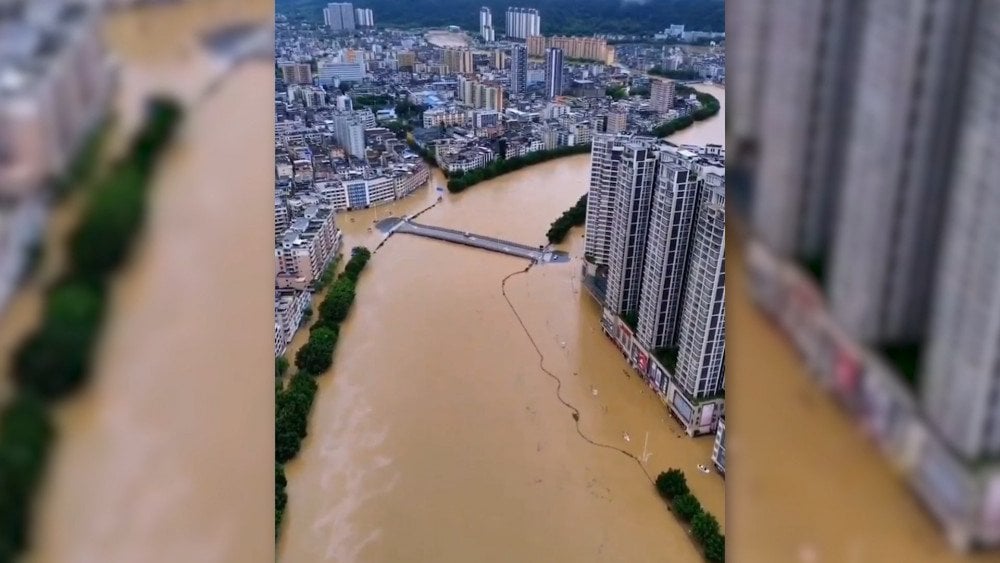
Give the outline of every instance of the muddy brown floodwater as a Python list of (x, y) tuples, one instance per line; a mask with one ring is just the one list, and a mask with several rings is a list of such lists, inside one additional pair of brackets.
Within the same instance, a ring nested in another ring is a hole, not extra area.
[(738, 563), (794, 562), (799, 563), (872, 563), (895, 562), (930, 563), (1000, 563), (1000, 553), (986, 553), (964, 556), (951, 551), (942, 532), (911, 491), (849, 417), (831, 399), (805, 372), (806, 367), (782, 334), (751, 302), (738, 230), (730, 220), (727, 260), (727, 351), (729, 355), (727, 387), (730, 396), (740, 397), (727, 405), (728, 474), (730, 518), (739, 523), (728, 533), (728, 550)]
[[(212, 95), (189, 107), (179, 139), (167, 154), (153, 185), (145, 231), (131, 263), (116, 277), (90, 388), (57, 410), (58, 439), (34, 521), (35, 548), (25, 559), (33, 563), (237, 562), (250, 563), (273, 561), (272, 457), (273, 453), (273, 382), (255, 380), (253, 375), (271, 373), (268, 343), (273, 260), (266, 254), (272, 240), (272, 183), (263, 180), (273, 172), (272, 64), (258, 60), (236, 70)], [(199, 46), (200, 33), (226, 22), (271, 21), (272, 1), (205, 0), (135, 9), (113, 14), (106, 29), (110, 46), (122, 63), (122, 82), (116, 105), (119, 131), (129, 131), (141, 117), (142, 102), (149, 93), (165, 92), (191, 103), (222, 70)], [(245, 249), (261, 249), (260, 259), (248, 258)]]
[[(637, 462), (619, 452), (591, 445), (577, 433), (571, 411), (556, 397), (556, 383), (539, 368), (540, 357), (501, 292), (502, 279), (526, 267), (524, 260), (408, 235), (395, 235), (376, 253), (360, 281), (356, 304), (342, 329), (333, 367), (322, 379), (301, 454), (287, 466), (289, 499), (278, 557), (282, 562), (488, 561), (700, 561), (700, 555), (658, 496)], [(540, 266), (509, 279), (507, 295), (542, 353), (545, 368), (562, 380), (562, 397), (581, 410), (580, 427), (589, 438), (640, 455), (651, 452), (644, 470), (653, 476), (670, 467), (682, 467), (700, 501), (724, 523), (724, 483), (720, 476), (699, 474), (696, 465), (709, 462), (712, 438), (686, 439), (657, 397), (631, 372), (621, 354), (600, 330), (598, 305), (579, 286), (584, 232), (575, 228), (563, 247), (575, 258), (570, 264)], [(549, 224), (588, 190), (589, 154), (548, 162), (483, 183), (457, 195), (445, 194), (441, 203), (421, 216), (419, 221), (530, 244), (542, 244)], [(391, 206), (340, 215), (346, 249), (359, 244), (375, 247), (382, 235), (369, 229), (376, 218), (412, 213), (434, 202), (438, 195), (432, 187)], [(722, 116), (690, 129), (685, 142), (722, 142)], [(306, 339), (299, 334), (292, 351)], [(445, 184), (436, 172), (432, 183)]]

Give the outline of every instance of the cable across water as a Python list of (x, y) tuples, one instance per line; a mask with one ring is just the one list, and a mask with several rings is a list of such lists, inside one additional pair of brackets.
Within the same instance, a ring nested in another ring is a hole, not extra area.
[(655, 480), (648, 472), (640, 459), (630, 452), (616, 446), (599, 442), (591, 438), (584, 433), (580, 426), (581, 411), (574, 405), (563, 397), (561, 392), (562, 386), (561, 378), (546, 368), (544, 355), (507, 293), (506, 284), (512, 278), (518, 275), (526, 274), (534, 264), (532, 263), (523, 269), (512, 273), (504, 277), (501, 283), (501, 292), (509, 307), (518, 321), (523, 331), (535, 350), (539, 358), (539, 369), (551, 378), (556, 381), (556, 396), (559, 402), (569, 409), (575, 422), (575, 428), (580, 437), (591, 445), (616, 451), (630, 458), (635, 462), (651, 484), (655, 484)]

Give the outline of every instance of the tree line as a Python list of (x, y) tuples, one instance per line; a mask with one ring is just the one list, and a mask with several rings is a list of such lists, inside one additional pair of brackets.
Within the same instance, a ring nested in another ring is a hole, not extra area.
[[(126, 262), (134, 240), (143, 226), (151, 178), (162, 154), (176, 133), (182, 114), (182, 107), (170, 98), (154, 98), (147, 107), (144, 122), (125, 153), (93, 187), (85, 204), (80, 223), (70, 235), (65, 275), (47, 290), (40, 325), (14, 350), (12, 376), (15, 386), (13, 395), (0, 411), (0, 561), (13, 560), (28, 544), (33, 497), (41, 480), (55, 435), (51, 409), (54, 404), (80, 390), (90, 375), (89, 368), (106, 311), (106, 297), (111, 276)], [(90, 157), (96, 159), (98, 152), (87, 146)], [(89, 167), (81, 163), (75, 173)]]
[(679, 469), (672, 468), (660, 474), (655, 481), (656, 488), (661, 497), (670, 505), (675, 515), (683, 522), (690, 525), (690, 531), (691, 535), (701, 547), (705, 558), (710, 563), (723, 563), (725, 559), (725, 540), (717, 520), (713, 515), (704, 510), (697, 498), (690, 492), (684, 473)]
[(575, 226), (580, 226), (584, 224), (586, 218), (587, 200), (587, 194), (584, 194), (571, 208), (566, 211), (555, 221), (551, 225), (546, 234), (548, 241), (553, 244), (560, 243), (564, 240), (570, 229)]
[(508, 159), (498, 158), (485, 167), (474, 169), (467, 172), (458, 171), (450, 174), (447, 186), (449, 191), (455, 193), (461, 192), (473, 185), (520, 169), (529, 166), (550, 160), (571, 155), (589, 153), (592, 146), (588, 143), (583, 145), (565, 146), (549, 150), (535, 151), (523, 156)]
[[(330, 287), (318, 310), (318, 318), (310, 329), (309, 339), (295, 355), (295, 365), (298, 369), (286, 386), (282, 386), (280, 379), (276, 381), (275, 394), (275, 538), (279, 534), (280, 526), (287, 503), (286, 482), (283, 465), (294, 458), (300, 450), (302, 441), (307, 435), (308, 419), (318, 386), (314, 379), (327, 371), (331, 366), (341, 323), (346, 319), (354, 300), (358, 280), (372, 254), (367, 248), (359, 246), (352, 249), (351, 257), (344, 269)], [(281, 375), (287, 367), (276, 362), (276, 374)]]
[(666, 137), (676, 132), (691, 126), (694, 122), (704, 120), (714, 116), (718, 113), (721, 107), (718, 100), (714, 96), (685, 87), (682, 85), (677, 85), (677, 92), (683, 95), (694, 92), (701, 105), (701, 107), (688, 115), (677, 118), (657, 126), (653, 129), (653, 133), (658, 137)]
[(697, 80), (700, 76), (698, 72), (693, 70), (668, 70), (661, 67), (654, 67), (647, 72), (652, 75), (660, 76), (676, 80)]
[[(534, 0), (529, 6), (539, 10), (542, 18), (542, 31), (545, 35), (558, 34), (568, 35), (617, 34), (649, 34), (661, 31), (670, 23), (683, 24), (690, 30), (711, 31), (724, 31), (724, 0), (660, 0), (642, 3), (609, 2), (605, 0)], [(497, 0), (414, 0), (406, 2), (395, 0), (366, 0), (353, 5), (373, 9), (377, 25), (409, 28), (457, 25), (468, 30), (478, 30), (478, 11), (481, 6), (488, 6), (492, 11), (494, 24), (498, 26), (498, 36), (503, 33), (504, 14), (510, 3)], [(322, 9), (327, 4), (327, 0), (276, 0), (276, 11), (296, 20), (322, 22)]]

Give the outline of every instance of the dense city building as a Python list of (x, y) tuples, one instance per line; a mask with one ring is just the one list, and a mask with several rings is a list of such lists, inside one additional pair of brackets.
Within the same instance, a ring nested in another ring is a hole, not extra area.
[(509, 7), (506, 13), (506, 34), (508, 38), (523, 39), (534, 36), (541, 35), (540, 20), (539, 10), (515, 7)]
[(311, 65), (307, 63), (286, 62), (282, 62), (278, 65), (282, 74), (282, 80), (287, 84), (296, 84), (305, 85), (312, 84), (313, 80), (312, 69)]
[(331, 3), (323, 10), (324, 18), (324, 23), (334, 32), (353, 31), (356, 26), (354, 9), (352, 3)]
[(526, 49), (522, 46), (516, 45), (511, 49), (510, 62), (510, 90), (512, 94), (523, 94), (527, 85), (527, 80), (528, 58)]
[(674, 104), (675, 90), (674, 82), (669, 80), (652, 80), (650, 84), (651, 88), (651, 100), (650, 104), (653, 109), (659, 113), (665, 114), (671, 110)]
[(558, 36), (550, 37), (537, 35), (526, 38), (526, 44), (529, 56), (536, 57), (543, 57), (549, 48), (560, 48), (568, 59), (592, 61), (607, 64), (613, 64), (615, 51), (613, 46), (609, 46), (606, 39), (593, 37), (572, 37)]
[(557, 48), (550, 48), (546, 53), (545, 84), (547, 99), (553, 99), (558, 96), (562, 95), (564, 63), (563, 58), (563, 52)]
[(493, 27), (491, 8), (486, 7), (482, 7), (480, 11), (480, 36), (484, 42), (491, 42), (495, 41), (495, 31)]
[(466, 49), (449, 48), (444, 50), (442, 61), (448, 73), (459, 74), (471, 74), (474, 70), (474, 62), (472, 50)]
[(355, 23), (358, 28), (369, 28), (374, 27), (374, 18), (372, 9), (368, 8), (357, 8), (355, 11)]

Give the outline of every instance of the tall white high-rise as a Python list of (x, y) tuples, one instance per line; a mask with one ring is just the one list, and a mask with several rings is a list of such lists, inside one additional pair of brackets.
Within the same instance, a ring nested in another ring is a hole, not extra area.
[(725, 323), (725, 195), (724, 169), (706, 173), (700, 196), (688, 266), (678, 333), (678, 346), (677, 366), (674, 374), (678, 383), (688, 396), (696, 399), (717, 395), (724, 387)]
[(970, 73), (955, 167), (942, 243), (925, 364), (921, 377), (921, 397), (925, 412), (941, 437), (956, 451), (972, 462), (1000, 455), (1000, 244), (1000, 190), (996, 184), (1000, 174), (1000, 115), (997, 111), (997, 102), (1000, 98), (1000, 65), (996, 56), (1000, 49), (1000, 3), (984, 1), (976, 18), (971, 66), (976, 72)]
[[(592, 139), (590, 180), (587, 201), (585, 228), (585, 255), (589, 261), (600, 267), (605, 267), (610, 263), (611, 247), (612, 210), (616, 200), (618, 173), (625, 144), (634, 138), (628, 135), (596, 134)], [(651, 138), (646, 140), (651, 143)]]
[(528, 62), (527, 51), (525, 47), (520, 45), (515, 45), (511, 50), (511, 67), (510, 90), (511, 94), (521, 94), (525, 92), (527, 81), (527, 70)]
[(964, 72), (972, 2), (933, 2), (929, 0), (874, 0), (863, 4), (865, 22), (857, 81), (866, 88), (855, 104), (833, 235), (834, 243), (829, 268), (829, 300), (834, 317), (850, 336), (866, 344), (903, 344), (919, 340), (925, 334), (933, 274), (935, 270), (945, 188), (950, 175), (960, 93), (972, 74)]
[(638, 310), (651, 202), (656, 179), (657, 151), (655, 142), (638, 139), (633, 139), (624, 143), (616, 176), (615, 197), (611, 205), (611, 216), (608, 277), (605, 307), (620, 315), (627, 316), (637, 314)]
[(546, 98), (551, 100), (562, 94), (564, 61), (563, 58), (563, 51), (558, 48), (549, 48), (546, 52), (546, 61), (545, 78)]
[(355, 28), (355, 12), (352, 3), (331, 3), (323, 10), (324, 16), (324, 23), (334, 31), (353, 31)]
[[(864, 14), (860, 0), (804, 0), (777, 11), (767, 24), (786, 31), (769, 36), (767, 52), (759, 70), (764, 77), (764, 85), (759, 95), (761, 111), (744, 110), (760, 116), (768, 125), (767, 132), (758, 130), (761, 167), (758, 171), (753, 212), (755, 229), (772, 250), (784, 256), (801, 258), (816, 263), (821, 262), (829, 240), (844, 163), (845, 142), (853, 99), (859, 40)], [(749, 73), (737, 74), (736, 82), (757, 80)], [(754, 86), (736, 84), (737, 97), (748, 95), (741, 90)]]
[(490, 8), (486, 7), (482, 7), (480, 11), (480, 35), (484, 41), (490, 42), (495, 41), (495, 34), (492, 21), (492, 16)]
[(540, 15), (537, 9), (531, 9), (515, 7), (509, 7), (506, 13), (506, 33), (508, 38), (526, 39), (528, 37), (541, 35), (540, 26)]
[(355, 22), (357, 27), (374, 27), (373, 11), (369, 8), (355, 8)]
[(699, 189), (699, 173), (696, 153), (664, 145), (659, 154), (659, 167), (650, 213), (648, 238), (646, 246), (636, 332), (643, 345), (652, 350), (673, 346), (677, 336), (677, 326), (691, 237)]

